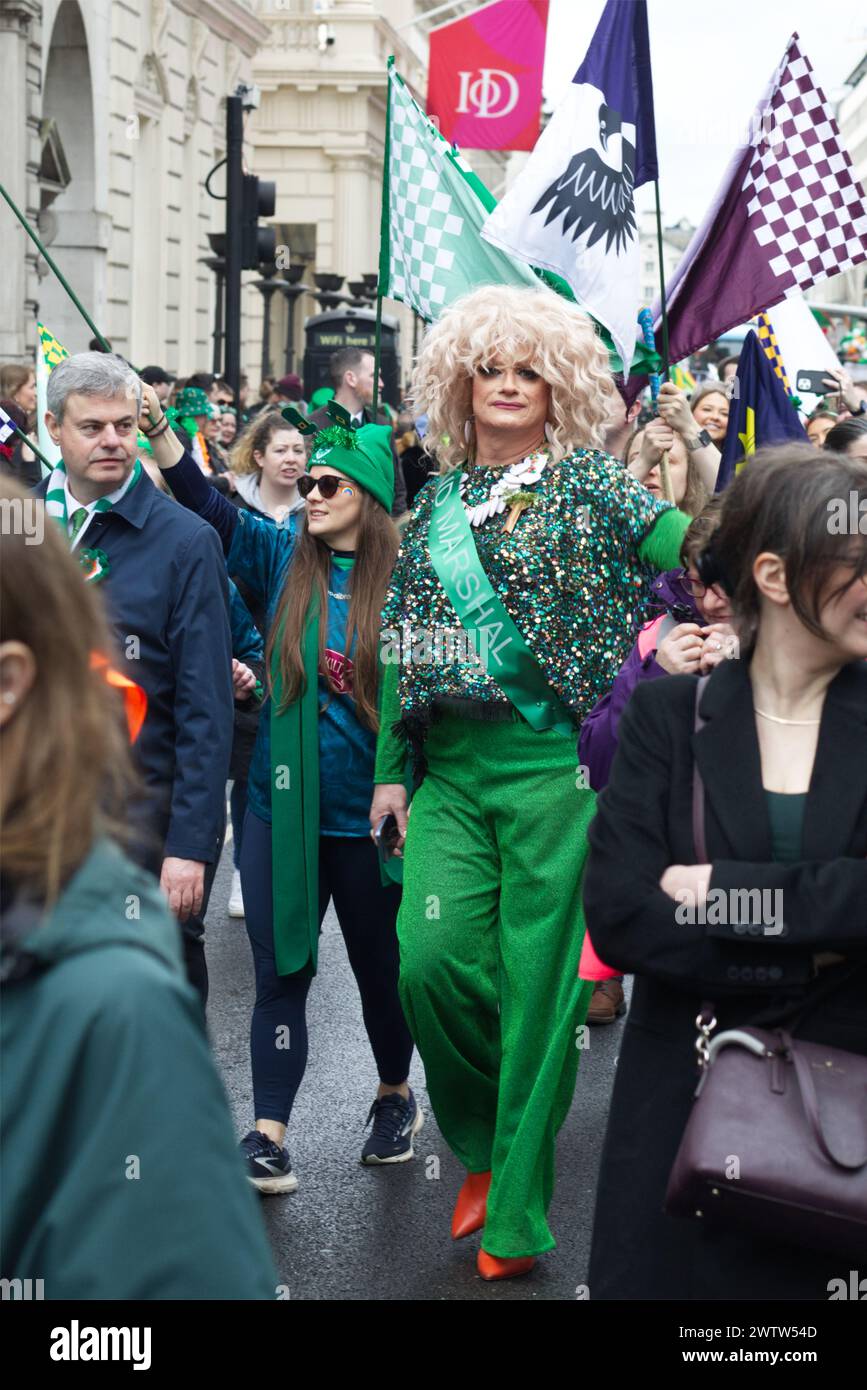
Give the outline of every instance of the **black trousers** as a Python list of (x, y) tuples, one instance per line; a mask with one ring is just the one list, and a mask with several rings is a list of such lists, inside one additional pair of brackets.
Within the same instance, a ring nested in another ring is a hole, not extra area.
[[(205, 952), (205, 915), (225, 836), (224, 821), (213, 861), (205, 865), (203, 902), (199, 913), (178, 924), (187, 978), (201, 998), (203, 1009), (208, 1003), (209, 983)], [(164, 846), (169, 824), (168, 812), (163, 812), (147, 822), (145, 828), (137, 829), (133, 840), (126, 851), (135, 862), (159, 879), (165, 853)]]
[[(369, 837), (319, 837), (319, 892), (320, 926), (332, 897), (361, 999), (364, 1022), (381, 1082), (392, 1086), (406, 1081), (413, 1045), (398, 997), (399, 956), (396, 923), (401, 893), (397, 885), (381, 886), (376, 850)], [(248, 810), (243, 835), (240, 868), (247, 926), (256, 972), (256, 998), (251, 1026), (251, 1054), (255, 1118), (287, 1123), (306, 1068), (308, 1049), (306, 1000), (313, 977), (311, 969), (283, 976), (276, 973), (273, 939), (271, 827)]]

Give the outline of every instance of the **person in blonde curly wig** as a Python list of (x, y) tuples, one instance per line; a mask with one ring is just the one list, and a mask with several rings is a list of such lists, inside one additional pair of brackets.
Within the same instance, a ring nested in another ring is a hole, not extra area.
[[(426, 440), (444, 470), (420, 492), (396, 562), (382, 619), (383, 698), (371, 825), (384, 850), (404, 845), (403, 894), (399, 923), (401, 1003), (425, 1064), (429, 1095), (442, 1132), (467, 1172), (451, 1221), (455, 1239), (484, 1227), (477, 1268), (489, 1280), (526, 1273), (554, 1242), (546, 1217), (554, 1186), (554, 1140), (572, 1101), (579, 1052), (575, 1044), (593, 988), (576, 978), (584, 928), (581, 888), (594, 795), (576, 762), (576, 740), (582, 719), (611, 684), (631, 644), (631, 629), (643, 622), (655, 571), (674, 567), (688, 518), (652, 495), (599, 446), (613, 412), (614, 388), (601, 343), (585, 313), (546, 290), (486, 287), (453, 304), (425, 336), (412, 388), (414, 403), (430, 417)], [(407, 747), (415, 755), (416, 787), (409, 826), (403, 778)]]
[(426, 445), (445, 469), (458, 466), (466, 458), (465, 423), (472, 420), (472, 394), (474, 373), (489, 362), (494, 344), (500, 363), (529, 367), (547, 384), (550, 394), (546, 435), (552, 461), (557, 462), (577, 448), (601, 446), (616, 397), (606, 351), (589, 318), (577, 306), (544, 289), (534, 292), (503, 286), (494, 296), (487, 288), (467, 296), (429, 330), (413, 379), (411, 394), (417, 409), (429, 413)]

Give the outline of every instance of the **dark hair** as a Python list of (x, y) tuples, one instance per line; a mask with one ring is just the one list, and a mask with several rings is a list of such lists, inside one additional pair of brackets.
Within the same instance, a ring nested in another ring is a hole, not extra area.
[(335, 391), (339, 389), (346, 373), (359, 367), (364, 356), (374, 356), (373, 348), (351, 347), (341, 348), (330, 356), (329, 363), (329, 371)]
[(849, 446), (867, 435), (867, 421), (861, 418), (850, 418), (837, 423), (827, 434), (823, 445), (824, 449), (836, 454), (847, 454)]
[(144, 367), (139, 374), (141, 380), (147, 384), (155, 385), (158, 384), (171, 384), (174, 378), (161, 367), (154, 365)]
[(682, 565), (686, 568), (695, 561), (696, 556), (707, 547), (711, 537), (717, 530), (720, 523), (724, 498), (720, 494), (710, 499), (702, 509), (693, 519), (684, 534), (679, 554)]
[(214, 385), (215, 379), (213, 374), (205, 372), (198, 372), (191, 375), (187, 380), (185, 384), (185, 388), (197, 388), (209, 393)]
[(717, 370), (720, 375), (727, 366), (732, 365), (738, 366), (739, 362), (739, 355), (731, 355), (723, 358), (717, 363)]
[[(831, 524), (837, 507), (848, 508), (853, 494), (862, 508), (867, 502), (867, 463), (799, 443), (768, 447), (755, 453), (724, 493), (721, 522), (708, 548), (697, 558), (698, 569), (704, 582), (721, 582), (732, 601), (732, 609), (744, 651), (755, 646), (761, 612), (760, 595), (752, 572), (757, 556), (768, 551), (785, 560), (785, 580), (795, 614), (809, 631), (823, 637), (820, 609), (867, 573), (867, 536), (846, 526), (836, 530)], [(829, 577), (842, 567), (851, 569), (851, 578), (829, 594), (827, 588)]]

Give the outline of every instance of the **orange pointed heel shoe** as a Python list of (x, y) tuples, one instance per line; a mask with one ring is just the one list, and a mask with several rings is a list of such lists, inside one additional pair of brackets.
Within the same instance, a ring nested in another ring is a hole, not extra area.
[(451, 1229), (452, 1238), (458, 1240), (482, 1228), (485, 1224), (487, 1199), (492, 1177), (491, 1171), (480, 1173), (469, 1173), (466, 1178), (459, 1192), (453, 1213)]
[(480, 1249), (477, 1258), (477, 1269), (482, 1278), (488, 1281), (498, 1280), (520, 1276), (529, 1273), (535, 1265), (535, 1256), (516, 1258), (501, 1258), (495, 1257)]

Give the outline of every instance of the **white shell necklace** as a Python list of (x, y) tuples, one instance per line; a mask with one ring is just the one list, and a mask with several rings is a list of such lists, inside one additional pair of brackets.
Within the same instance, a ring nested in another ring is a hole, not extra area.
[[(503, 513), (506, 509), (509, 497), (527, 485), (537, 482), (551, 459), (547, 449), (543, 447), (507, 469), (495, 482), (491, 488), (487, 500), (475, 506), (470, 506), (464, 501), (464, 508), (471, 526), (478, 527), (495, 515)], [(465, 496), (469, 475), (465, 472), (461, 474), (460, 495), (463, 501)]]

